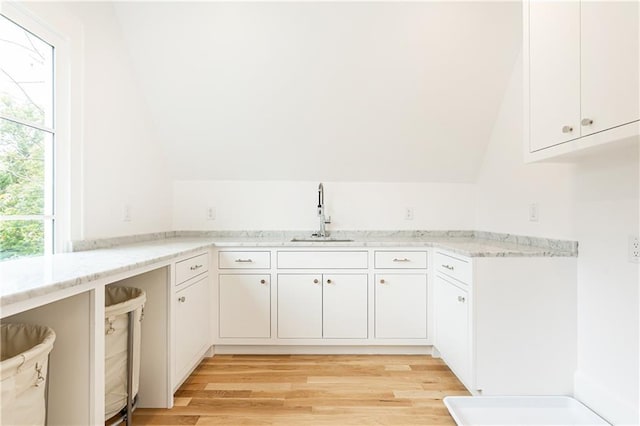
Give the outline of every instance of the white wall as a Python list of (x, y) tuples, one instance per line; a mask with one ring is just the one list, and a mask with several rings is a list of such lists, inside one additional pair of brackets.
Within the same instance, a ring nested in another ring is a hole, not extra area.
[(519, 2), (388, 2), (305, 1), (271, 2), (133, 2), (117, 2), (116, 8), (144, 92), (167, 153), (173, 177), (178, 180), (278, 180), (386, 182), (444, 182), (473, 183), (513, 61), (519, 48), (520, 10)]
[[(138, 83), (134, 75), (112, 4), (108, 3), (30, 3), (23, 5), (56, 31), (72, 39), (75, 44), (82, 38), (79, 50), (72, 51), (72, 78), (75, 83), (82, 81), (79, 96), (73, 99), (71, 124), (80, 128), (82, 159), (82, 184), (74, 198), (81, 198), (81, 216), (75, 216), (73, 226), (79, 229), (72, 234), (72, 238), (95, 238), (166, 230), (171, 226), (170, 183), (163, 152), (158, 145)], [(123, 208), (126, 203), (131, 205), (132, 219), (129, 223), (123, 221)], [(69, 28), (69, 22), (78, 22), (81, 34), (77, 34), (77, 28)]]
[[(316, 211), (318, 181), (175, 181), (173, 187), (173, 229), (180, 230), (216, 229), (221, 230), (315, 230), (319, 227)], [(472, 229), (475, 223), (473, 190), (475, 185), (466, 184), (324, 182), (327, 213), (332, 216), (332, 224), (327, 226), (329, 230), (453, 229)], [(216, 208), (216, 220), (207, 222), (205, 213), (208, 206)], [(404, 220), (405, 207), (413, 208), (414, 220)]]
[(576, 375), (575, 390), (576, 396), (615, 424), (640, 424), (639, 410), (640, 405), (639, 380), (640, 376), (639, 325), (639, 280), (638, 265), (628, 261), (627, 250), (628, 235), (639, 235), (640, 202), (639, 193), (639, 149), (637, 144), (582, 159), (576, 170), (575, 213), (576, 234), (579, 242), (578, 275), (578, 368)]
[[(619, 424), (638, 424), (639, 388), (639, 282), (638, 265), (627, 262), (627, 236), (639, 234), (640, 198), (638, 144), (619, 144), (607, 150), (575, 159), (573, 163), (557, 163), (524, 164), (522, 158), (522, 60), (518, 59), (500, 110), (477, 182), (477, 229), (556, 238), (569, 238), (579, 241), (577, 291), (578, 295), (577, 336), (576, 356), (578, 365), (574, 385), (575, 395), (609, 421)], [(528, 203), (539, 203), (539, 222), (528, 221)]]
[[(575, 236), (573, 221), (574, 217), (572, 198), (574, 182), (573, 164), (525, 164), (523, 160), (522, 139), (523, 126), (522, 105), (523, 100), (522, 79), (522, 56), (518, 55), (502, 104), (495, 122), (491, 137), (477, 181), (476, 193), (477, 199), (477, 228), (481, 230), (544, 237), (573, 239)], [(529, 206), (532, 202), (537, 204), (539, 217), (537, 222), (529, 221)]]

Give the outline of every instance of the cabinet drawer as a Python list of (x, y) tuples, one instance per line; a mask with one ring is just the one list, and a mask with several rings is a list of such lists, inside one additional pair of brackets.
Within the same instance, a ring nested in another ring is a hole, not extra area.
[(209, 270), (209, 257), (208, 252), (176, 263), (175, 270), (175, 284), (178, 285)]
[(392, 269), (427, 269), (427, 251), (375, 251), (375, 268), (385, 269), (383, 268)]
[(270, 269), (270, 251), (220, 251), (218, 255), (219, 257), (219, 269)]
[(435, 267), (437, 272), (444, 274), (465, 284), (471, 284), (472, 276), (472, 268), (471, 259), (462, 257), (455, 257), (448, 253), (435, 251)]
[(278, 268), (283, 269), (364, 269), (368, 268), (368, 255), (367, 251), (279, 251), (277, 255)]

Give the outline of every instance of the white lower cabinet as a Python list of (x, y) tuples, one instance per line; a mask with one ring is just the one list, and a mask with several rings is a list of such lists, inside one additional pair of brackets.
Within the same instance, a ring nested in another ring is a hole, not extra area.
[(375, 337), (381, 339), (427, 339), (427, 274), (375, 274)]
[(306, 339), (319, 338), (344, 338), (363, 339), (367, 338), (367, 300), (367, 274), (279, 274), (278, 279), (277, 311), (278, 323), (278, 337), (287, 339), (292, 338)]
[(470, 379), (471, 365), (469, 337), (470, 339), (469, 320), (470, 316), (469, 309), (469, 293), (463, 289), (461, 284), (456, 284), (439, 275), (435, 279), (435, 298), (437, 302), (435, 306), (435, 340), (441, 356), (454, 373), (467, 387), (471, 386)]
[(323, 338), (350, 338), (367, 339), (367, 306), (368, 302), (367, 275), (361, 274), (348, 275), (344, 274), (323, 274)]
[(176, 299), (174, 316), (175, 326), (175, 371), (174, 384), (180, 382), (196, 364), (200, 358), (208, 348), (210, 336), (209, 326), (210, 322), (209, 312), (210, 298), (209, 276), (205, 275), (194, 279), (192, 283), (187, 282), (175, 294)]
[(576, 324), (576, 257), (468, 257), (436, 249), (435, 258), (439, 259), (435, 281), (435, 346), (448, 366), (473, 394), (492, 395), (552, 395), (571, 394), (573, 385), (573, 374), (575, 370)]
[(277, 304), (278, 338), (322, 338), (322, 275), (304, 274), (286, 275), (278, 275)]
[(269, 274), (219, 274), (219, 335), (223, 338), (269, 338), (271, 331), (271, 291)]

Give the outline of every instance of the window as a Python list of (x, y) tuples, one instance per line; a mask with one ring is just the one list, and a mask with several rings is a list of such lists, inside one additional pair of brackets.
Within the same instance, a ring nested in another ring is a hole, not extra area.
[(55, 210), (54, 195), (54, 166), (56, 137), (54, 87), (54, 70), (55, 50), (53, 46), (6, 17), (0, 14), (0, 261), (18, 257), (52, 253), (54, 249)]

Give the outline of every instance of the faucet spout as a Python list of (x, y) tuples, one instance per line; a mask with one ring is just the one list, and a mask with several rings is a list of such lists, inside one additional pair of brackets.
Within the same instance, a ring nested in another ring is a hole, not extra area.
[(324, 188), (321, 182), (318, 187), (318, 199), (317, 214), (320, 219), (320, 229), (315, 235), (319, 237), (324, 238), (328, 236), (328, 232), (326, 230), (326, 224), (329, 224), (331, 221), (330, 217), (325, 217), (324, 194)]
[(321, 215), (324, 208), (324, 188), (322, 183), (320, 183), (318, 187), (318, 207), (317, 205), (318, 211), (318, 215), (320, 216)]

